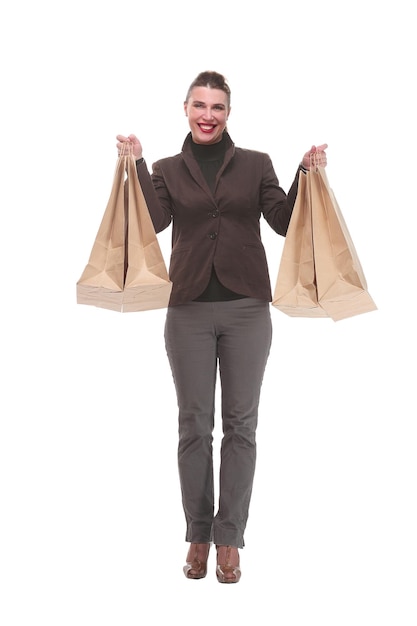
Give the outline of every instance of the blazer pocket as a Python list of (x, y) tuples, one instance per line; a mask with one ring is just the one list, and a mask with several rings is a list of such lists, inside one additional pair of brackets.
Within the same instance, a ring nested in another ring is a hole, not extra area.
[(191, 247), (178, 247), (171, 251), (170, 263), (169, 268), (169, 273), (172, 280), (178, 280), (180, 277), (182, 282), (187, 274), (189, 267), (196, 264), (190, 264)]
[(264, 272), (267, 262), (265, 249), (263, 245), (258, 243), (247, 243), (243, 245), (243, 256), (242, 254), (243, 261), (246, 265), (247, 268), (252, 268), (251, 271), (255, 268), (260, 271)]
[(179, 255), (184, 254), (184, 255), (189, 253), (190, 247), (188, 246), (186, 247), (178, 247), (174, 248), (171, 252), (171, 258), (177, 255)]
[(264, 252), (264, 247), (262, 244), (256, 243), (247, 243), (243, 244), (243, 250), (245, 251), (247, 250), (248, 252), (255, 251), (259, 251)]

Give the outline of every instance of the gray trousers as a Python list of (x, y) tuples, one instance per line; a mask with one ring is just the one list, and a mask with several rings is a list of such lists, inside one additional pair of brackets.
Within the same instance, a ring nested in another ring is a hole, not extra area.
[[(186, 541), (200, 543), (212, 541), (218, 545), (244, 546), (244, 532), (247, 521), (256, 461), (256, 432), (261, 385), (270, 349), (272, 334), (269, 302), (250, 298), (224, 302), (193, 302), (168, 308), (165, 329), (165, 343), (176, 390), (179, 412), (178, 464), (183, 505), (186, 521)], [(218, 511), (214, 516), (213, 439), (217, 370), (220, 376), (223, 438), (221, 444)]]

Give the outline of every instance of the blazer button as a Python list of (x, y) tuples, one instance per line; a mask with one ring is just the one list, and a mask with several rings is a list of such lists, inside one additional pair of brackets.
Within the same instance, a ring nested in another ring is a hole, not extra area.
[(217, 236), (217, 232), (212, 232), (208, 235), (211, 240), (215, 240)]
[(211, 217), (213, 218), (217, 218), (219, 215), (219, 210), (215, 210), (211, 213)]

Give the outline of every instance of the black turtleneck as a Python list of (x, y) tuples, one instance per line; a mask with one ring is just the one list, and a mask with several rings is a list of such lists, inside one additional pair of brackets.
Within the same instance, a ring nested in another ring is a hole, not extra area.
[[(207, 145), (203, 144), (197, 144), (192, 141), (191, 145), (193, 154), (198, 163), (206, 181), (212, 193), (214, 193), (216, 178), (218, 172), (223, 163), (226, 147), (224, 134), (221, 141), (214, 144)], [(213, 265), (210, 281), (207, 287), (201, 295), (194, 300), (199, 301), (203, 301), (208, 302), (233, 300), (245, 297), (230, 290), (223, 286), (217, 277), (215, 270)]]
[(214, 192), (216, 177), (219, 170), (223, 162), (226, 149), (225, 138), (223, 136), (220, 142), (208, 145), (192, 143), (191, 145), (193, 154), (197, 161), (209, 187), (212, 192)]

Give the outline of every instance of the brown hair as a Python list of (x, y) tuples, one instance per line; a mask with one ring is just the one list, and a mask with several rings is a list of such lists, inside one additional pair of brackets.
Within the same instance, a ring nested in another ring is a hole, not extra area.
[(226, 79), (223, 75), (213, 71), (204, 71), (199, 74), (193, 81), (188, 89), (186, 97), (185, 102), (188, 102), (191, 94), (192, 89), (196, 87), (207, 87), (213, 89), (217, 89), (221, 90), (226, 94), (227, 98), (228, 107), (230, 108), (231, 95), (231, 91)]

